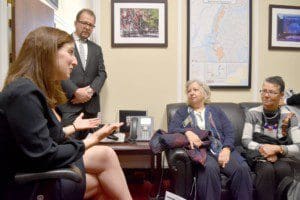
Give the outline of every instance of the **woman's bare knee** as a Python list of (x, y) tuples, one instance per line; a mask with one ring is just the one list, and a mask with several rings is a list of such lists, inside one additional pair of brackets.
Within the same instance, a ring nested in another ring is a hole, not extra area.
[(95, 146), (87, 150), (83, 156), (84, 163), (86, 168), (87, 172), (96, 173), (100, 173), (106, 169), (113, 166), (114, 165), (119, 165), (119, 161), (117, 155), (113, 149), (111, 147), (103, 146), (97, 145), (99, 146)]

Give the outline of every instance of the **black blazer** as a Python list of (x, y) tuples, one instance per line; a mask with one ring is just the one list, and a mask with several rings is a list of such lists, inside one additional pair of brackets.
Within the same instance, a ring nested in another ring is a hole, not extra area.
[[(65, 92), (68, 99), (67, 103), (59, 107), (62, 112), (77, 112), (81, 111), (90, 113), (91, 114), (95, 114), (100, 111), (100, 100), (99, 95), (102, 87), (107, 77), (105, 69), (102, 51), (101, 47), (93, 42), (88, 40), (87, 43), (88, 49), (88, 53), (85, 71), (83, 68), (77, 48), (75, 44), (75, 55), (77, 59), (78, 64), (73, 70), (68, 80), (62, 81), (62, 87)], [(87, 86), (90, 85), (95, 92), (91, 100), (85, 103), (81, 104), (73, 104), (69, 101), (73, 98), (74, 93), (78, 88)]]
[(73, 139), (65, 138), (62, 128), (51, 109), (47, 105), (45, 96), (43, 94), (31, 80), (23, 78), (19, 78), (6, 86), (0, 95), (0, 153), (2, 162), (0, 165), (0, 185), (7, 184), (8, 181), (11, 180), (16, 172), (31, 172), (42, 171), (56, 168), (60, 168), (79, 160), (82, 156), (85, 150), (83, 142)]

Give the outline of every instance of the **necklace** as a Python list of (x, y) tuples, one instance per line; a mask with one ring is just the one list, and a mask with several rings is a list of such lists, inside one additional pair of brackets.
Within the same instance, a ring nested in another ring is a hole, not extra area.
[[(279, 109), (274, 112), (265, 112), (265, 110), (263, 110), (262, 115), (263, 119), (262, 120), (263, 127), (265, 130), (272, 131), (275, 135), (277, 139), (278, 137), (278, 127), (279, 123), (280, 109)], [(268, 115), (270, 116), (267, 116)]]
[(266, 119), (271, 120), (269, 119), (273, 119), (278, 116), (279, 112), (277, 110), (276, 112), (273, 116), (269, 117), (266, 115), (264, 111), (263, 110), (263, 115), (265, 118)]

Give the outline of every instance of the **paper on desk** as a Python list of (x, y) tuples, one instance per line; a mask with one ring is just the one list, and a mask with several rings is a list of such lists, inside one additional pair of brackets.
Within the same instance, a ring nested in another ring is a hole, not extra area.
[(164, 200), (187, 200), (171, 192), (167, 191), (166, 191)]

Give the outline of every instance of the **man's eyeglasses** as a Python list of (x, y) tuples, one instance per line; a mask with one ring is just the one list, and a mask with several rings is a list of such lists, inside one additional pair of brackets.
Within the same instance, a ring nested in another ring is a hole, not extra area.
[(267, 94), (271, 96), (275, 96), (279, 94), (279, 92), (277, 92), (270, 90), (260, 90), (259, 93), (260, 91), (261, 95), (266, 95)]
[(85, 26), (87, 26), (91, 28), (95, 28), (95, 25), (85, 21), (76, 21)]

